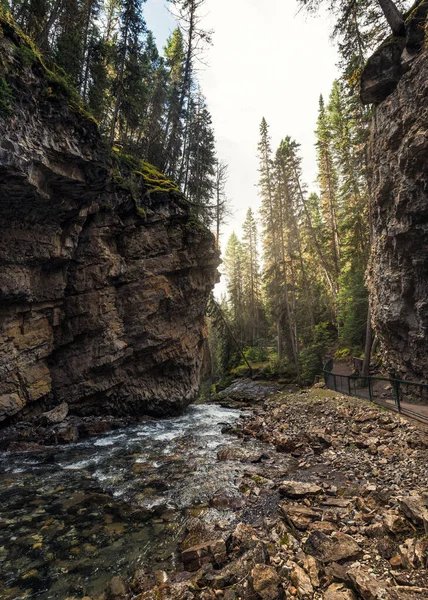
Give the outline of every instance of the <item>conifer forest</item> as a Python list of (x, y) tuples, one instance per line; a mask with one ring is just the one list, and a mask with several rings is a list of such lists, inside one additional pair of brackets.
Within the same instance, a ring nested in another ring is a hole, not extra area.
[[(321, 371), (323, 356), (330, 350), (340, 357), (365, 355), (365, 371), (377, 341), (372, 331), (365, 278), (370, 254), (370, 168), (367, 150), (371, 109), (360, 102), (360, 75), (367, 59), (388, 33), (392, 17), (380, 1), (299, 0), (300, 10), (312, 14), (325, 7), (333, 16), (332, 38), (339, 49), (341, 77), (334, 82), (328, 97), (319, 96), (318, 117), (313, 140), (317, 154), (317, 191), (308, 193), (299, 141), (284, 133), (278, 148), (272, 147), (270, 127), (260, 106), (259, 143), (256, 149), (260, 168), (254, 178), (258, 182), (259, 210), (249, 209), (240, 236), (235, 233), (223, 244), (222, 271), (228, 292), (210, 302), (209, 335), (212, 381), (248, 366), (243, 356), (269, 373), (310, 384)], [(145, 22), (145, 2), (138, 0), (3, 0), (3, 6), (55, 70), (60, 73), (98, 124), (106, 145), (120, 158), (144, 160), (173, 180), (187, 198), (193, 217), (214, 231), (219, 248), (222, 228), (233, 215), (233, 200), (227, 194), (228, 166), (216, 150), (215, 133), (209, 109), (198, 79), (198, 71), (203, 67), (212, 42), (212, 32), (203, 27), (206, 0), (171, 0), (169, 7), (178, 25), (160, 50)], [(409, 8), (409, 3), (401, 0), (394, 5), (399, 14)]]

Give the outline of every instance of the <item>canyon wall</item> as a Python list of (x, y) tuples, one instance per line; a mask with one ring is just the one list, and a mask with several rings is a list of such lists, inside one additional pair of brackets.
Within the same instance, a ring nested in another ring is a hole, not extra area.
[(152, 166), (122, 154), (119, 148), (107, 149), (102, 143), (97, 127), (59, 74), (50, 71), (10, 22), (1, 22), (0, 46), (0, 424), (26, 419), (66, 402), (72, 415), (170, 414), (178, 412), (196, 397), (203, 354), (205, 305), (217, 278), (218, 255), (212, 234), (191, 218), (186, 201), (174, 185)]
[(384, 365), (390, 374), (402, 378), (428, 381), (428, 54), (426, 42), (428, 1), (418, 3), (406, 17), (406, 37), (388, 39), (369, 60), (362, 76), (362, 101), (368, 104), (374, 103), (369, 159), (371, 174), (371, 210), (373, 242), (368, 278), (374, 327), (380, 342)]

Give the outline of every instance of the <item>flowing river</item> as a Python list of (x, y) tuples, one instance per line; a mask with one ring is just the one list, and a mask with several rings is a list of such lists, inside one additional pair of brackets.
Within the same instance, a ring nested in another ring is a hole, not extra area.
[(201, 515), (205, 522), (227, 523), (234, 519), (234, 512), (227, 507), (215, 508), (210, 501), (217, 493), (238, 497), (239, 474), (244, 468), (240, 462), (216, 460), (219, 447), (242, 444), (236, 437), (220, 432), (225, 424), (233, 424), (241, 413), (215, 405), (192, 406), (182, 417), (147, 422), (128, 429), (118, 430), (73, 445), (53, 448), (41, 452), (2, 453), (0, 459), (0, 600), (13, 600), (33, 598), (63, 600), (68, 597), (101, 594), (114, 574), (129, 578), (141, 566), (162, 569), (179, 568), (177, 549), (187, 518)]

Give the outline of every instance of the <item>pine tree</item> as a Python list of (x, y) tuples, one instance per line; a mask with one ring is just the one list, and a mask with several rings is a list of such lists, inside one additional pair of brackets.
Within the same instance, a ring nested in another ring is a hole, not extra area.
[(165, 139), (165, 129), (167, 105), (167, 82), (168, 76), (164, 60), (158, 55), (157, 51), (152, 53), (151, 57), (149, 89), (149, 95), (145, 118), (144, 145), (143, 156), (151, 163), (161, 168), (164, 159)]
[(340, 270), (340, 248), (338, 218), (337, 181), (337, 175), (333, 161), (331, 148), (332, 140), (331, 124), (327, 114), (322, 96), (319, 101), (319, 113), (316, 134), (316, 145), (318, 156), (318, 180), (320, 191), (321, 206), (323, 214), (323, 218), (328, 228), (330, 236), (328, 247), (328, 255), (332, 265), (331, 271), (334, 275), (334, 283), (337, 289)]
[(62, 10), (58, 22), (58, 31), (56, 41), (54, 54), (55, 62), (65, 70), (75, 85), (78, 86), (80, 81), (81, 76), (84, 52), (84, 29), (83, 27), (84, 15), (79, 4), (78, 0), (64, 0)]
[(91, 112), (100, 124), (101, 129), (105, 134), (104, 121), (108, 108), (110, 99), (108, 94), (108, 90), (110, 85), (108, 70), (108, 66), (110, 49), (104, 37), (92, 40), (92, 45), (88, 59), (89, 63), (90, 79), (88, 83), (87, 102)]
[[(201, 10), (207, 0), (172, 0), (178, 11), (177, 18), (183, 35), (184, 47), (184, 55), (182, 79), (178, 97), (177, 111), (183, 121), (179, 123), (174, 120), (170, 136), (170, 142), (176, 139), (181, 124), (182, 133), (182, 151), (180, 163), (177, 167), (177, 173), (173, 173), (170, 164), (167, 172), (176, 177), (179, 184), (183, 185), (187, 178), (188, 152), (190, 129), (192, 118), (192, 111), (195, 105), (195, 101), (192, 97), (192, 88), (195, 84), (194, 69), (194, 64), (203, 51), (204, 46), (211, 43), (211, 32), (201, 28)], [(169, 144), (167, 150), (167, 156), (171, 156), (171, 149)]]
[(217, 159), (215, 177), (215, 214), (216, 236), (216, 245), (218, 250), (220, 247), (220, 237), (221, 225), (225, 223), (230, 215), (229, 200), (226, 193), (226, 186), (228, 178), (228, 165), (224, 162)]
[(140, 0), (121, 0), (121, 6), (120, 23), (119, 27), (120, 35), (116, 49), (117, 63), (116, 61), (117, 72), (117, 76), (114, 82), (113, 91), (114, 103), (110, 129), (109, 142), (113, 144), (115, 136), (118, 116), (123, 101), (127, 102), (129, 114), (131, 112), (132, 102), (137, 98), (139, 90), (135, 90), (132, 86), (133, 82), (138, 81), (140, 74), (138, 58), (141, 51), (141, 41), (140, 37), (145, 28), (145, 24), (142, 16)]
[(184, 85), (184, 49), (182, 31), (176, 27), (171, 37), (167, 40), (167, 44), (164, 50), (165, 54), (166, 66), (168, 73), (167, 107), (167, 116), (164, 136), (166, 141), (163, 164), (162, 169), (173, 177), (177, 174), (182, 140), (182, 122), (181, 91)]
[(281, 304), (279, 262), (280, 252), (277, 226), (275, 201), (271, 144), (268, 125), (264, 117), (260, 125), (260, 139), (258, 147), (259, 167), (259, 194), (261, 198), (261, 205), (260, 212), (262, 220), (263, 230), (264, 268), (264, 278), (269, 300), (269, 306), (276, 331), (278, 356), (281, 360), (283, 353), (283, 340), (281, 318)]
[(215, 218), (215, 206), (214, 201), (215, 179), (217, 159), (215, 153), (215, 140), (211, 117), (201, 92), (191, 104), (189, 130), (183, 172), (183, 191), (187, 195), (193, 206), (196, 217), (202, 220), (209, 227)]
[(243, 261), (242, 267), (243, 271), (243, 290), (246, 320), (247, 324), (247, 341), (254, 345), (259, 336), (260, 324), (260, 306), (261, 302), (260, 285), (260, 272), (258, 250), (258, 237), (257, 224), (252, 210), (250, 207), (247, 212), (243, 227), (242, 249)]
[(243, 297), (243, 289), (242, 266), (243, 259), (242, 252), (242, 246), (236, 234), (232, 232), (227, 244), (224, 261), (225, 272), (227, 281), (227, 288), (232, 317), (233, 327), (240, 341), (244, 340)]

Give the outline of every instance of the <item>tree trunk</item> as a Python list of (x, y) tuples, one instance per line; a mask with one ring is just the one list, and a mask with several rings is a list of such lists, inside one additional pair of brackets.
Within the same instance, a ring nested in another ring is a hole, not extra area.
[(404, 20), (402, 15), (393, 1), (394, 0), (378, 0), (387, 21), (392, 31), (395, 36), (403, 36), (405, 33), (405, 25)]

